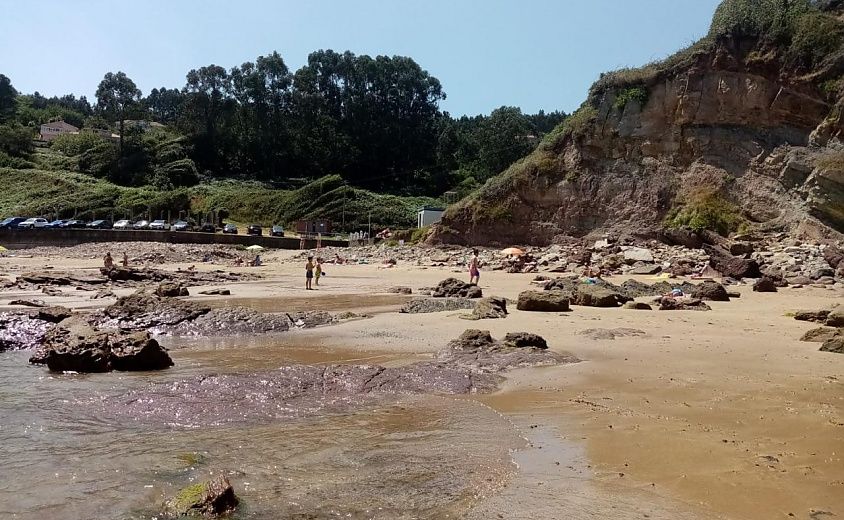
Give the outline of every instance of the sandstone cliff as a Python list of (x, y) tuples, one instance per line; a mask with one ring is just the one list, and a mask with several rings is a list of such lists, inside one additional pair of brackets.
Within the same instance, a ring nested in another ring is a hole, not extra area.
[(667, 225), (691, 222), (698, 227), (714, 227), (723, 233), (740, 229), (780, 230), (816, 237), (841, 238), (844, 227), (844, 144), (840, 141), (844, 122), (844, 37), (844, 21), (838, 1), (819, 3), (806, 0), (726, 0), (719, 8), (708, 37), (662, 62), (603, 75), (590, 91), (588, 101), (530, 155), (487, 183), (481, 190), (450, 208), (431, 236), (430, 241), (470, 244), (545, 244), (569, 236), (579, 237), (607, 231), (654, 237)]

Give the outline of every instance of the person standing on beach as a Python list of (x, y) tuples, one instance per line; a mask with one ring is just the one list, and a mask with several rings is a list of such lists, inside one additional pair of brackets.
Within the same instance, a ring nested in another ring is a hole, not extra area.
[(319, 281), (322, 274), (322, 259), (321, 257), (317, 257), (314, 272), (315, 285), (319, 287)]
[(478, 250), (473, 248), (472, 252), (472, 256), (469, 263), (470, 284), (478, 284), (480, 275), (479, 266)]
[(112, 256), (110, 252), (107, 252), (103, 260), (105, 269), (112, 269), (114, 266), (114, 262)]
[(306, 290), (313, 290), (312, 284), (312, 280), (314, 275), (314, 269), (313, 256), (309, 256), (305, 267), (306, 271)]
[(129, 263), (128, 256), (126, 252), (124, 252), (123, 255), (122, 264), (124, 268), (127, 268)]

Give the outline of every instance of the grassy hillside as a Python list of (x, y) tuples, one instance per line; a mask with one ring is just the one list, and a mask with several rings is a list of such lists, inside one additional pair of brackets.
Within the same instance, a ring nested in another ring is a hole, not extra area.
[(339, 225), (345, 220), (347, 230), (365, 227), (371, 214), (373, 226), (412, 227), (416, 221), (417, 206), (440, 204), (438, 200), (422, 197), (402, 197), (378, 194), (346, 186), (339, 176), (327, 176), (295, 190), (275, 190), (259, 183), (236, 181), (218, 181), (189, 188), (162, 191), (151, 188), (133, 188), (123, 187), (83, 174), (64, 171), (0, 168), (0, 216), (25, 216), (42, 215), (85, 218), (132, 217), (148, 210), (154, 217), (171, 212), (174, 218), (182, 211), (189, 211), (194, 215), (202, 215), (214, 210), (227, 209), (232, 221), (288, 225), (301, 218), (327, 218)]

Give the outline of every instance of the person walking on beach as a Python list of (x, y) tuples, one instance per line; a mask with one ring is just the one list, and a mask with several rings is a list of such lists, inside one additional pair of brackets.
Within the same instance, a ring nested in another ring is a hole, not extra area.
[(322, 274), (322, 259), (321, 257), (317, 257), (314, 272), (315, 285), (319, 287), (319, 281)]
[(478, 250), (473, 248), (472, 252), (472, 256), (469, 263), (470, 284), (478, 284), (480, 275), (479, 266)]
[(313, 256), (309, 256), (305, 267), (306, 271), (306, 290), (313, 290), (312, 284), (312, 280), (314, 275), (314, 269)]
[(127, 268), (129, 263), (128, 256), (126, 252), (124, 252), (123, 255), (122, 264), (124, 268)]
[(107, 252), (103, 260), (105, 269), (112, 269), (114, 266), (114, 262), (112, 256), (110, 252)]

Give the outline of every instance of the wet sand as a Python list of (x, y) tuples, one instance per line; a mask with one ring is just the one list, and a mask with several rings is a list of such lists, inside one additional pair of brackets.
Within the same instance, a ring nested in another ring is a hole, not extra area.
[[(519, 312), (512, 309), (507, 319), (470, 322), (459, 318), (465, 311), (418, 315), (398, 314), (399, 297), (383, 294), (392, 286), (428, 287), (448, 276), (466, 277), (448, 268), (329, 266), (319, 291), (304, 293), (299, 265), (273, 262), (291, 252), (268, 254), (268, 265), (259, 269), (268, 280), (228, 284), (233, 300), (250, 301), (262, 309), (315, 308), (356, 311), (377, 308), (372, 318), (325, 328), (292, 332), (277, 348), (286, 353), (268, 361), (263, 351), (226, 344), (173, 350), (175, 360), (210, 367), (222, 362), (246, 370), (301, 357), (319, 364), (322, 351), (335, 351), (345, 358), (380, 356), (378, 363), (402, 363), (426, 357), (468, 328), (489, 329), (497, 338), (507, 332), (526, 331), (542, 334), (555, 351), (572, 353), (585, 362), (561, 367), (527, 369), (511, 372), (499, 393), (466, 398), (502, 414), (515, 431), (534, 446), (512, 445), (518, 470), (456, 508), (470, 518), (723, 518), (745, 520), (776, 518), (821, 519), (844, 515), (844, 356), (816, 351), (820, 345), (797, 341), (813, 324), (798, 322), (785, 315), (793, 310), (819, 308), (844, 300), (843, 293), (813, 288), (781, 290), (774, 294), (757, 294), (741, 286), (742, 297), (729, 303), (713, 302), (711, 312), (658, 312), (576, 307), (568, 314)], [(480, 283), (486, 294), (513, 298), (529, 287), (532, 276), (484, 272)], [(577, 333), (585, 329), (628, 327), (644, 331), (646, 335), (598, 341)], [(58, 259), (2, 259), (0, 264), (59, 265)], [(47, 302), (92, 304), (77, 297), (40, 297)], [(296, 348), (319, 345), (316, 353), (296, 354)], [(0, 307), (11, 297), (1, 295)]]

